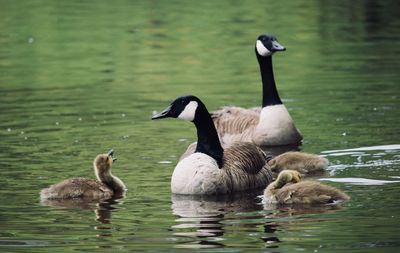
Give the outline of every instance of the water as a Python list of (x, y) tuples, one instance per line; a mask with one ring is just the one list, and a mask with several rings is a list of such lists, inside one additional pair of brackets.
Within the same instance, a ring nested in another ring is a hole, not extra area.
[[(131, 252), (188, 251), (194, 248), (204, 252), (393, 252), (400, 250), (399, 234), (400, 220), (399, 183), (356, 183), (364, 180), (398, 181), (400, 166), (399, 125), (400, 121), (399, 84), (400, 30), (399, 3), (395, 1), (294, 1), (290, 2), (260, 1), (118, 1), (114, 3), (107, 1), (1, 1), (0, 16), (0, 179), (0, 252), (7, 252)], [(261, 104), (260, 77), (253, 46), (255, 38), (264, 31), (273, 32), (288, 50), (273, 57), (279, 92), (305, 138), (301, 150), (325, 155), (331, 162), (326, 178), (333, 182), (326, 182), (345, 191), (353, 199), (342, 207), (271, 209), (263, 206), (255, 194), (221, 199), (181, 198), (170, 194), (169, 181), (178, 157), (195, 138), (194, 128), (189, 123), (173, 120), (150, 122), (151, 112), (163, 109), (176, 96), (192, 93), (202, 98), (210, 110), (231, 104), (248, 107)], [(112, 147), (118, 159), (113, 172), (123, 179), (129, 189), (126, 198), (103, 203), (40, 203), (38, 194), (41, 189), (66, 178), (76, 176), (93, 177), (91, 162), (97, 154), (105, 152)]]

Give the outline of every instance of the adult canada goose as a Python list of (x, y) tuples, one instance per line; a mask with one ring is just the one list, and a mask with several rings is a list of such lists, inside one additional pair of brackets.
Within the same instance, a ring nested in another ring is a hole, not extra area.
[(351, 199), (345, 193), (331, 186), (325, 185), (318, 182), (309, 180), (301, 181), (301, 177), (299, 171), (289, 170), (282, 170), (279, 175), (278, 178), (267, 187), (264, 193), (264, 202), (267, 204), (335, 204)]
[(182, 119), (193, 122), (196, 127), (198, 140), (195, 152), (178, 162), (171, 179), (171, 187), (172, 193), (179, 194), (206, 195), (219, 195), (246, 191), (259, 188), (264, 187), (272, 181), (271, 172), (268, 167), (266, 156), (260, 148), (251, 143), (234, 143), (224, 150), (221, 145), (214, 125), (210, 115), (206, 107), (199, 98), (192, 96), (178, 97), (170, 106), (160, 113), (152, 117), (152, 119), (160, 119), (169, 117)]
[(302, 136), (300, 132), (295, 126), (291, 116), (279, 97), (274, 78), (272, 62), (272, 56), (275, 52), (286, 51), (285, 47), (279, 44), (276, 38), (271, 35), (263, 34), (258, 37), (255, 46), (255, 51), (259, 65), (261, 74), (263, 89), (263, 95), (262, 108), (252, 108), (248, 109), (231, 106), (225, 107), (218, 111), (212, 113), (212, 117), (217, 130), (222, 142), (228, 144), (237, 141), (243, 141), (252, 142), (260, 146), (297, 145), (301, 144)]
[(113, 150), (111, 150), (106, 154), (101, 154), (96, 157), (93, 163), (95, 173), (97, 180), (80, 177), (67, 179), (59, 183), (44, 189), (40, 192), (41, 199), (70, 199), (74, 198), (93, 199), (105, 199), (124, 194), (126, 187), (122, 181), (117, 177), (111, 174), (111, 168), (115, 159), (113, 156)]
[(283, 170), (295, 170), (299, 172), (304, 176), (316, 176), (324, 174), (327, 168), (329, 163), (328, 159), (315, 154), (303, 153), (305, 152), (290, 151), (277, 156), (268, 161), (268, 163), (270, 166), (271, 170), (274, 174), (274, 178)]

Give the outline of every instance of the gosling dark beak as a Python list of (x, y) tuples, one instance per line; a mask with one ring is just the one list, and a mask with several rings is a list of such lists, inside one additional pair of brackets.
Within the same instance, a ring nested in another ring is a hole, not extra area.
[(114, 153), (114, 150), (112, 149), (108, 151), (110, 152), (107, 153), (107, 155), (112, 157)]
[(171, 106), (168, 106), (166, 109), (161, 112), (157, 114), (152, 117), (152, 120), (160, 119), (164, 118), (171, 117), (171, 112), (170, 114), (171, 108)]
[(273, 52), (281, 51), (285, 51), (287, 49), (284, 47), (276, 41), (274, 41), (276, 40), (272, 41), (272, 45), (271, 50)]
[(118, 159), (113, 157), (114, 153), (114, 150), (112, 149), (110, 150), (109, 151), (107, 154), (110, 158), (111, 157), (113, 162), (114, 162)]

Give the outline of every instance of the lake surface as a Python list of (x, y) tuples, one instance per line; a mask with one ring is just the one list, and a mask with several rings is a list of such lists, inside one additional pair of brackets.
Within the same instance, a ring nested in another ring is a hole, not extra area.
[[(400, 249), (400, 184), (392, 181), (400, 181), (400, 30), (399, 1), (233, 1), (107, 1), (50, 1), (46, 0), (18, 1), (0, 0), (0, 181), (0, 252), (184, 252), (196, 249), (200, 252), (396, 252)], [(330, 161), (329, 171), (324, 178), (351, 196), (351, 201), (339, 208), (269, 208), (262, 205), (257, 193), (221, 199), (187, 198), (170, 195), (170, 177), (180, 155), (195, 138), (195, 129), (190, 123), (174, 120), (151, 122), (152, 112), (162, 110), (177, 96), (191, 94), (200, 96), (211, 111), (230, 104), (246, 107), (261, 105), (261, 81), (254, 50), (255, 39), (263, 32), (273, 33), (288, 51), (274, 55), (274, 68), (279, 92), (305, 139), (301, 150), (326, 156)], [(69, 177), (80, 176), (93, 177), (92, 162), (97, 154), (105, 152), (113, 147), (117, 160), (113, 173), (123, 179), (129, 189), (126, 198), (102, 203), (41, 203), (39, 197), (40, 189)]]

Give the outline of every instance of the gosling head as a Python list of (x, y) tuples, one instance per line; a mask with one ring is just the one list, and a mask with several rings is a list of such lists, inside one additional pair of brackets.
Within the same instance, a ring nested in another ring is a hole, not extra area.
[(185, 96), (179, 97), (172, 102), (168, 107), (161, 112), (153, 116), (152, 119), (153, 120), (171, 117), (173, 118), (177, 118), (189, 121), (194, 121), (196, 114), (197, 108), (202, 104), (201, 102), (197, 97), (189, 95), (190, 96)]
[(275, 36), (267, 34), (261, 34), (257, 39), (255, 47), (257, 56), (261, 56), (264, 57), (271, 56), (273, 53), (286, 50), (287, 49), (280, 44), (279, 44)]
[(114, 152), (112, 148), (107, 154), (101, 154), (96, 157), (94, 161), (94, 165), (96, 176), (99, 178), (100, 175), (109, 174), (111, 170), (112, 165), (116, 158), (113, 158), (113, 156)]
[(296, 183), (301, 181), (301, 175), (298, 171), (292, 170), (284, 170), (279, 174), (278, 179), (279, 182), (280, 180), (280, 184), (285, 185), (283, 184), (292, 183)]

